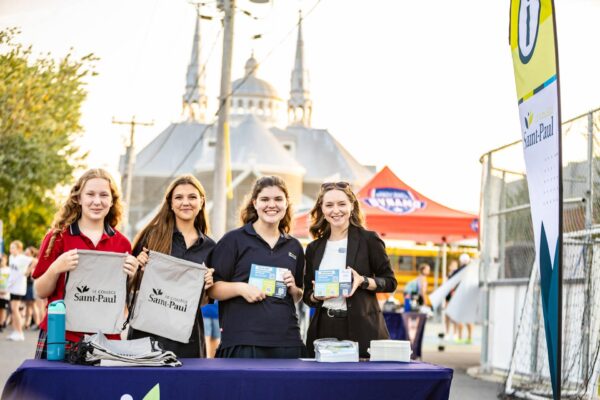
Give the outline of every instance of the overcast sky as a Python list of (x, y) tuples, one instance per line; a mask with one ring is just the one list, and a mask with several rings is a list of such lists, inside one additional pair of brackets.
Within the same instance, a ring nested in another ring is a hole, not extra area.
[[(440, 0), (418, 1), (376, 0), (280, 0), (268, 5), (255, 5), (246, 0), (238, 0), (238, 7), (251, 12), (256, 19), (237, 13), (232, 79), (243, 76), (244, 64), (253, 49), (261, 65), (257, 75), (275, 85), (281, 97), (287, 100), (295, 47), (298, 8), (308, 15), (303, 23), (306, 65), (310, 69), (314, 127), (328, 129), (361, 163), (389, 167), (402, 179), (423, 194), (450, 207), (473, 212), (478, 212), (481, 171), (479, 157), (489, 150), (520, 139), (517, 103), (508, 36), (509, 0)], [(112, 117), (127, 119), (134, 115), (141, 120), (154, 120), (155, 126), (137, 130), (137, 144), (144, 145), (181, 115), (181, 103), (194, 28), (194, 9), (186, 0), (0, 0), (0, 27), (19, 26), (23, 32), (19, 40), (34, 47), (34, 53), (50, 52), (61, 57), (72, 47), (79, 56), (92, 52), (101, 58), (95, 69), (100, 74), (89, 81), (89, 97), (84, 106), (82, 148), (89, 151), (88, 166), (106, 167), (115, 173), (129, 128), (110, 124)], [(600, 80), (599, 76), (600, 0), (555, 0), (559, 43), (563, 121), (600, 106)], [(213, 0), (202, 11), (216, 18), (203, 22), (203, 59), (207, 61), (207, 88), (211, 110), (216, 110), (221, 54), (220, 21)], [(254, 34), (262, 34), (262, 39), (252, 40)], [(523, 164), (520, 153), (514, 163)]]

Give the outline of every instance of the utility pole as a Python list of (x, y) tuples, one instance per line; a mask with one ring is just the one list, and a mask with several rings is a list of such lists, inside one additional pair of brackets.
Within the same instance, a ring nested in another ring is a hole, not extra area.
[(135, 120), (135, 116), (134, 115), (130, 121), (118, 121), (113, 116), (112, 123), (118, 125), (130, 125), (130, 136), (128, 145), (126, 146), (125, 163), (125, 173), (122, 177), (121, 182), (125, 206), (122, 223), (122, 232), (130, 239), (133, 232), (129, 224), (132, 177), (133, 173), (133, 168), (135, 161), (135, 129), (136, 125), (145, 126), (150, 126), (154, 125), (154, 121), (148, 122), (140, 122)]
[(214, 183), (213, 192), (213, 202), (211, 223), (213, 232), (213, 237), (218, 240), (226, 233), (227, 208), (227, 173), (226, 169), (229, 162), (226, 158), (229, 153), (225, 146), (229, 144), (229, 124), (228, 119), (230, 112), (231, 76), (231, 69), (233, 49), (234, 22), (235, 10), (235, 0), (222, 0), (218, 3), (223, 9), (224, 16), (223, 19), (223, 45), (221, 79), (217, 133), (215, 151)]

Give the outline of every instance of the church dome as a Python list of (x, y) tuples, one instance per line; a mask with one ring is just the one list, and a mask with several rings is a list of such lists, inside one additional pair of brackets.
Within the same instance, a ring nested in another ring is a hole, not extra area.
[(247, 60), (245, 67), (245, 77), (235, 80), (232, 84), (233, 98), (241, 97), (253, 97), (280, 100), (280, 98), (275, 88), (268, 82), (257, 77), (258, 64), (253, 55)]

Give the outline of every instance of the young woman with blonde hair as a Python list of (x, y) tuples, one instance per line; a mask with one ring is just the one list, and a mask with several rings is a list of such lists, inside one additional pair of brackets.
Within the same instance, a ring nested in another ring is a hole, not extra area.
[[(301, 340), (295, 305), (302, 297), (302, 279), (304, 267), (304, 257), (302, 248), (298, 240), (290, 236), (292, 214), (288, 191), (284, 181), (278, 176), (266, 176), (257, 180), (241, 212), (242, 227), (229, 232), (218, 242), (209, 259), (210, 266), (215, 268), (214, 285), (208, 294), (219, 301), (219, 311), (221, 326), (221, 342), (216, 354), (219, 358), (297, 358), (305, 355), (306, 349)], [(286, 270), (283, 277), (287, 290), (283, 298), (267, 296), (265, 292), (248, 283), (252, 264), (281, 268)]]
[[(317, 308), (307, 331), (307, 345), (309, 352), (314, 355), (313, 340), (321, 338), (334, 338), (359, 342), (359, 357), (367, 358), (370, 339), (389, 339), (389, 334), (375, 295), (376, 292), (393, 292), (397, 285), (384, 244), (377, 234), (364, 228), (364, 219), (358, 201), (349, 184), (344, 182), (322, 184), (316, 203), (310, 212), (312, 223), (309, 230), (315, 240), (309, 244), (306, 250), (306, 270), (304, 278), (304, 301), (308, 306)], [(318, 297), (314, 295), (315, 271), (321, 269), (347, 269), (352, 270), (352, 289), (348, 297)]]
[[(209, 227), (206, 206), (206, 193), (200, 182), (192, 175), (182, 175), (171, 182), (166, 190), (161, 207), (156, 215), (138, 234), (134, 240), (134, 253), (142, 266), (142, 271), (148, 260), (148, 251), (154, 251), (169, 255), (199, 264), (203, 263), (216, 244), (208, 235)], [(180, 358), (191, 358), (206, 357), (203, 318), (199, 308), (196, 315), (195, 325), (188, 343), (182, 343), (155, 335), (130, 328), (129, 338), (132, 339), (150, 336), (158, 340), (164, 349), (172, 351)], [(205, 283), (204, 290), (212, 287), (212, 268), (204, 276)], [(140, 272), (134, 285), (134, 292), (139, 289), (143, 272)]]
[(10, 295), (11, 323), (13, 331), (6, 339), (16, 341), (24, 341), (23, 325), (24, 321), (20, 309), (26, 297), (27, 287), (27, 277), (26, 272), (32, 261), (31, 257), (26, 256), (23, 252), (23, 242), (16, 240), (11, 242), (9, 247), (10, 251), (9, 262), (10, 273), (9, 277), (8, 288)]
[[(68, 197), (56, 215), (50, 231), (44, 239), (40, 248), (38, 263), (32, 275), (37, 295), (41, 298), (48, 298), (48, 302), (63, 299), (65, 294), (65, 275), (77, 267), (78, 261), (77, 249), (82, 249), (126, 253), (131, 253), (131, 245), (127, 238), (115, 229), (121, 220), (122, 208), (119, 192), (111, 175), (103, 169), (90, 169), (83, 174), (72, 187)], [(46, 358), (46, 340), (47, 318), (44, 318), (40, 326), (41, 330), (36, 352), (36, 358)], [(131, 281), (137, 270), (139, 263), (135, 257), (128, 255), (123, 266), (123, 270)], [(79, 342), (83, 337), (83, 333), (66, 331), (67, 342)], [(119, 335), (106, 335), (110, 339), (120, 339)]]

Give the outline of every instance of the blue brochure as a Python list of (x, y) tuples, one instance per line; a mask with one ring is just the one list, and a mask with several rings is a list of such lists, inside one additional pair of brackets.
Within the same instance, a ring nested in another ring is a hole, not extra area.
[(348, 269), (341, 270), (335, 269), (320, 269), (315, 272), (315, 291), (314, 295), (320, 297), (330, 297), (347, 296), (350, 294), (352, 287), (352, 272)]
[(256, 287), (263, 291), (268, 296), (272, 296), (280, 298), (285, 298), (288, 289), (283, 281), (283, 275), (286, 269), (271, 266), (267, 266), (252, 264), (248, 283), (251, 285)]

